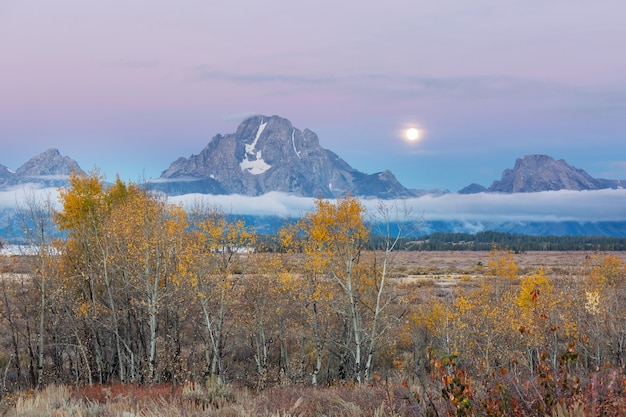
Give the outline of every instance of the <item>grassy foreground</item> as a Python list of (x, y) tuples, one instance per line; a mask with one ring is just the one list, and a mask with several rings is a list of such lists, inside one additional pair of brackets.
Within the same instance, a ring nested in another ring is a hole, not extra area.
[[(312, 387), (310, 359), (299, 372), (294, 365), (291, 375), (280, 368), (278, 343), (268, 345), (276, 355), (268, 355), (269, 372), (258, 375), (253, 351), (243, 351), (253, 328), (237, 325), (229, 336), (231, 352), (248, 354), (240, 357), (228, 355), (228, 385), (211, 378), (204, 384), (183, 381), (203, 381), (206, 374), (178, 375), (137, 385), (118, 383), (115, 374), (102, 385), (87, 383), (77, 355), (66, 360), (59, 369), (53, 367), (54, 344), (47, 343), (44, 379), (41, 390), (26, 390), (35, 380), (37, 339), (25, 331), (33, 328), (40, 316), (30, 315), (37, 304), (35, 282), (25, 281), (28, 274), (17, 265), (8, 265), (2, 281), (4, 288), (4, 320), (0, 320), (0, 416), (266, 416), (270, 417), (379, 416), (547, 416), (551, 417), (626, 416), (626, 266), (626, 253), (512, 253), (495, 251), (491, 253), (397, 253), (390, 281), (390, 312), (405, 311), (387, 323), (391, 326), (376, 353), (375, 369), (363, 385), (336, 377), (338, 362), (330, 349), (324, 357), (324, 378)], [(181, 357), (188, 368), (199, 367), (198, 356), (184, 357), (196, 345), (188, 344)], [(14, 318), (18, 354), (11, 356), (11, 312), (22, 312)], [(302, 327), (271, 327), (276, 334), (297, 335)], [(290, 297), (283, 307), (287, 317), (293, 317), (296, 298)], [(259, 300), (260, 291), (247, 298), (236, 298), (239, 308), (245, 300)], [(73, 327), (54, 325), (48, 341), (57, 333)], [(231, 324), (241, 324), (237, 314), (246, 309), (235, 308)], [(299, 359), (298, 350), (286, 342), (286, 349), (293, 349), (291, 358)], [(96, 314), (83, 328), (100, 323)], [(180, 317), (199, 317), (196, 310)], [(251, 274), (247, 282), (257, 282), (258, 275)], [(182, 334), (195, 334), (187, 327)], [(199, 320), (185, 320), (190, 326)]]
[(52, 416), (56, 417), (75, 416), (119, 416), (123, 417), (190, 416), (221, 416), (244, 417), (260, 416), (275, 417), (302, 416), (399, 416), (425, 415), (424, 410), (406, 388), (399, 392), (384, 386), (347, 386), (331, 388), (293, 387), (276, 387), (258, 394), (246, 389), (238, 389), (214, 384), (207, 387), (197, 387), (190, 385), (175, 388), (167, 385), (144, 386), (124, 385), (83, 387), (77, 390), (65, 386), (51, 385), (38, 392), (21, 393), (15, 398), (4, 398), (2, 416)]
[[(61, 417), (71, 416), (108, 417), (207, 416), (242, 417), (315, 417), (336, 416), (349, 417), (372, 416), (376, 417), (417, 416), (541, 416), (554, 417), (626, 416), (626, 383), (618, 372), (608, 370), (596, 374), (588, 380), (576, 380), (577, 387), (567, 386), (573, 382), (572, 375), (538, 375), (537, 379), (520, 382), (500, 373), (489, 386), (474, 382), (462, 372), (427, 381), (411, 384), (406, 381), (392, 383), (377, 376), (373, 383), (366, 385), (344, 384), (331, 387), (291, 386), (276, 386), (260, 392), (221, 384), (215, 379), (205, 385), (187, 384), (182, 386), (164, 385), (98, 385), (73, 388), (61, 385), (50, 385), (39, 391), (20, 392), (13, 397), (6, 395), (0, 403), (0, 415), (20, 417), (40, 416)], [(549, 408), (544, 407), (551, 396), (554, 400)]]

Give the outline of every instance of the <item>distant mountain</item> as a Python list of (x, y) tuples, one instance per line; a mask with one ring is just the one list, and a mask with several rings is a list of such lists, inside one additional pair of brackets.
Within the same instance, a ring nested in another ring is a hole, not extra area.
[(458, 191), (458, 194), (475, 194), (488, 191), (489, 190), (485, 187), (481, 185), (474, 183), (471, 184)]
[(35, 183), (45, 187), (57, 187), (67, 185), (67, 179), (73, 170), (79, 173), (83, 172), (77, 162), (66, 156), (62, 156), (57, 149), (50, 149), (32, 158), (15, 171), (13, 171), (3, 165), (0, 165), (0, 187), (12, 186), (29, 183)]
[(10, 184), (13, 179), (15, 176), (15, 172), (11, 170), (7, 167), (1, 164), (0, 165), (0, 187), (6, 185)]
[[(401, 186), (390, 171), (367, 175), (352, 168), (334, 153), (320, 147), (317, 136), (308, 129), (301, 131), (292, 127), (288, 120), (277, 117), (256, 116), (243, 122), (234, 134), (216, 136), (199, 155), (178, 159), (162, 174), (161, 178), (150, 183), (151, 187), (175, 194), (198, 193), (260, 195), (272, 191), (280, 191), (299, 196), (334, 197), (348, 192), (356, 196), (374, 196), (382, 198), (400, 198), (447, 194), (448, 190), (408, 190)], [(495, 181), (489, 189), (474, 183), (458, 192), (468, 194), (483, 192), (516, 193), (562, 189), (574, 190), (612, 188), (624, 188), (626, 181), (595, 179), (583, 171), (544, 155), (531, 155), (518, 160), (513, 169), (505, 170), (500, 181)], [(541, 235), (597, 235), (626, 237), (626, 221), (512, 221), (497, 216), (490, 220), (472, 221), (457, 219), (423, 221), (420, 231), (424, 233), (445, 232), (475, 232), (488, 230)], [(14, 171), (0, 164), (0, 190), (15, 190), (20, 184), (35, 183), (43, 187), (67, 186), (67, 177), (72, 171), (83, 172), (75, 161), (62, 155), (54, 148), (34, 157)], [(22, 242), (21, 227), (16, 223), (15, 210), (10, 207), (0, 207), (0, 239), (12, 242)], [(261, 216), (249, 214), (245, 216), (246, 220), (261, 233), (274, 234), (285, 219), (281, 216)]]
[(257, 196), (273, 191), (278, 191), (306, 197), (335, 197), (347, 194), (363, 197), (375, 197), (386, 199), (412, 197), (413, 193), (400, 184), (390, 170), (369, 175), (356, 170), (333, 152), (321, 147), (317, 135), (309, 129), (298, 130), (286, 119), (276, 116), (253, 116), (241, 123), (235, 133), (215, 136), (198, 155), (177, 159), (161, 175), (159, 179), (149, 182), (150, 187), (172, 195), (178, 195), (194, 192), (209, 194), (238, 194), (250, 196)]
[(78, 163), (69, 157), (61, 155), (58, 149), (50, 149), (32, 158), (15, 171), (17, 175), (24, 178), (36, 178), (54, 176), (69, 176), (72, 172), (74, 170), (81, 172), (82, 171), (79, 166)]
[(586, 171), (570, 166), (563, 160), (556, 160), (549, 156), (543, 155), (529, 155), (517, 160), (513, 169), (506, 169), (503, 173), (501, 179), (493, 182), (489, 188), (485, 188), (477, 184), (473, 184), (460, 190), (459, 194), (467, 194), (483, 192), (512, 193), (522, 193), (563, 190), (590, 190), (623, 188), (626, 184), (626, 180), (614, 180), (593, 178)]

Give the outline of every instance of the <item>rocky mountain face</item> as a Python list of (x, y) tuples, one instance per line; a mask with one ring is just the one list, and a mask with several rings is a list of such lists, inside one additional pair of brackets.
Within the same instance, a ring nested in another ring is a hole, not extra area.
[(242, 122), (235, 133), (215, 136), (199, 154), (177, 159), (161, 174), (160, 178), (149, 183), (149, 187), (174, 195), (196, 192), (216, 194), (238, 194), (252, 196), (261, 195), (271, 191), (279, 191), (299, 196), (316, 197), (335, 197), (347, 194), (365, 197), (392, 198), (405, 198), (414, 195), (401, 185), (390, 171), (372, 174), (366, 174), (356, 170), (334, 153), (321, 147), (317, 135), (309, 129), (298, 130), (286, 119), (276, 116), (253, 116)]
[(586, 171), (570, 166), (563, 160), (557, 160), (545, 155), (530, 155), (517, 159), (513, 169), (506, 169), (503, 173), (501, 179), (493, 182), (489, 188), (485, 188), (477, 184), (472, 184), (459, 191), (460, 194), (468, 194), (482, 192), (513, 193), (521, 193), (563, 190), (592, 190), (612, 188), (621, 188), (626, 186), (626, 181), (593, 178)]
[(67, 178), (73, 170), (80, 173), (83, 172), (77, 162), (66, 156), (62, 156), (57, 149), (50, 149), (32, 158), (15, 171), (11, 170), (4, 165), (0, 165), (0, 187), (5, 187), (28, 183), (36, 183), (45, 187), (58, 187), (67, 184)]

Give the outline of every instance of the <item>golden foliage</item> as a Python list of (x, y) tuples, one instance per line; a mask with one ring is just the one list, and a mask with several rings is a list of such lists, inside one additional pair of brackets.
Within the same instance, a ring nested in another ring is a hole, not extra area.
[(613, 255), (607, 255), (602, 260), (600, 264), (592, 268), (590, 276), (590, 283), (595, 287), (600, 288), (611, 287), (613, 288), (624, 283), (626, 275), (626, 266), (622, 266), (621, 259)]
[(553, 287), (545, 275), (543, 269), (540, 268), (536, 274), (523, 278), (520, 284), (520, 289), (517, 301), (519, 306), (524, 310), (528, 310), (540, 308), (549, 308), (549, 304), (552, 297)]
[(502, 251), (494, 247), (490, 252), (487, 267), (491, 276), (511, 279), (516, 278), (519, 269), (514, 260), (514, 254), (510, 251)]
[(61, 211), (55, 213), (55, 220), (61, 230), (66, 230), (71, 232), (81, 230), (89, 219), (100, 214), (102, 210), (104, 201), (104, 179), (97, 171), (87, 174), (73, 171), (68, 180), (69, 184), (69, 188), (61, 188), (59, 194), (59, 201), (62, 207)]

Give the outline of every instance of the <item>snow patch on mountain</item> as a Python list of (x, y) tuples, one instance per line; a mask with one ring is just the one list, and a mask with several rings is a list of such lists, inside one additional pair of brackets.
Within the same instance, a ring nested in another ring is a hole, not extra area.
[(246, 144), (245, 147), (246, 152), (243, 159), (239, 164), (242, 170), (246, 170), (253, 175), (258, 175), (263, 173), (270, 169), (271, 165), (267, 164), (262, 158), (262, 151), (256, 151), (256, 145), (263, 131), (267, 125), (267, 121), (260, 124), (256, 134), (256, 136), (252, 144)]
[(300, 155), (300, 151), (297, 150), (295, 143), (295, 127), (292, 131), (291, 139), (294, 152), (298, 158), (299, 159), (301, 159)]
[(256, 153), (256, 160), (249, 160), (247, 154), (244, 160), (240, 164), (241, 170), (246, 170), (250, 173), (254, 175), (258, 175), (263, 173), (270, 169), (271, 165), (267, 164), (262, 158), (262, 153), (260, 151)]

